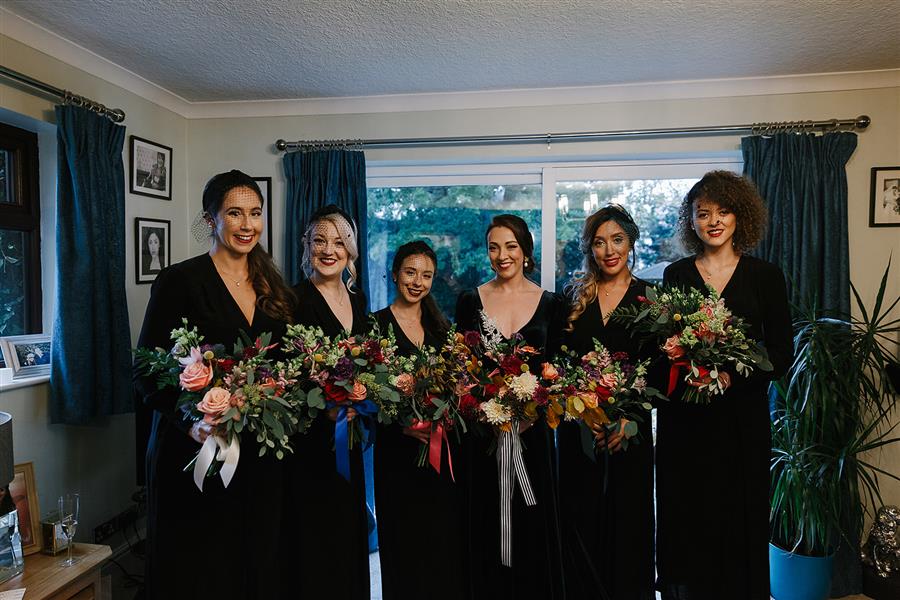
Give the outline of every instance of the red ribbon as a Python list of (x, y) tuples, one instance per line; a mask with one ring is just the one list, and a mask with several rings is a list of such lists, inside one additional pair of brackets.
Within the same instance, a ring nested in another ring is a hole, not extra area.
[(429, 443), (429, 462), (439, 475), (441, 471), (441, 466), (442, 442), (446, 445), (448, 458), (448, 464), (452, 480), (455, 482), (455, 478), (452, 463), (452, 457), (449, 442), (445, 428), (442, 422), (433, 427), (432, 421), (416, 421), (410, 428), (416, 431), (430, 430)]
[[(680, 369), (690, 370), (691, 366), (691, 362), (689, 360), (681, 358), (672, 362), (670, 369), (667, 396), (672, 394), (677, 383), (678, 376)], [(697, 380), (701, 380), (709, 375), (710, 371), (704, 367), (700, 366), (697, 367), (698, 373)]]

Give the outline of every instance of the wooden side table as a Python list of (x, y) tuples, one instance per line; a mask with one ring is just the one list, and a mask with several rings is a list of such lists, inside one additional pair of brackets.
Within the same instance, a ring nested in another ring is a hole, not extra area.
[(81, 557), (81, 561), (70, 567), (63, 567), (58, 564), (67, 556), (65, 552), (52, 556), (39, 553), (25, 557), (24, 572), (0, 585), (0, 591), (26, 588), (24, 600), (93, 600), (99, 596), (100, 576), (102, 566), (111, 555), (110, 546), (80, 543), (76, 543), (72, 556)]

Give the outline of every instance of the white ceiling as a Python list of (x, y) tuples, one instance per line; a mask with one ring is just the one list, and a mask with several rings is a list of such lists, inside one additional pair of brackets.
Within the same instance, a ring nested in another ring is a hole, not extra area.
[(269, 1), (235, 0), (0, 0), (0, 6), (133, 72), (191, 102), (367, 96), (389, 94), (540, 88), (892, 69), (900, 67), (900, 0), (381, 0)]

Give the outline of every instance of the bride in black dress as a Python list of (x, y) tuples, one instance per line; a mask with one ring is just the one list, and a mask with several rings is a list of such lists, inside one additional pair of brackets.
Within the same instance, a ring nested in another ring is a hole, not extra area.
[[(440, 475), (429, 465), (418, 467), (416, 461), (421, 445), (429, 443), (429, 433), (392, 425), (379, 427), (375, 449), (375, 487), (381, 569), (382, 597), (386, 600), (402, 600), (413, 598), (460, 600), (465, 597), (464, 558), (462, 539), (462, 512), (460, 487), (451, 480), (446, 449), (442, 449), (442, 465)], [(420, 240), (401, 245), (392, 263), (392, 274), (398, 294), (391, 305), (374, 313), (383, 334), (391, 326), (396, 337), (399, 354), (410, 355), (422, 346), (438, 348), (445, 342), (449, 324), (430, 294), (437, 266), (437, 257), (428, 244)], [(450, 434), (452, 453), (460, 454)]]
[[(336, 408), (326, 415), (318, 415), (306, 433), (294, 436), (295, 453), (287, 459), (287, 505), (291, 507), (291, 516), (282, 523), (289, 532), (289, 545), (283, 549), (284, 569), (283, 575), (291, 598), (368, 599), (370, 595), (368, 552), (368, 532), (362, 454), (359, 444), (350, 451), (351, 481), (345, 480), (336, 469), (334, 443)], [(298, 301), (294, 317), (297, 324), (320, 327), (326, 336), (333, 338), (344, 333), (363, 334), (368, 331), (366, 297), (356, 285), (357, 229), (351, 218), (333, 204), (314, 213), (304, 236), (303, 268), (307, 278), (294, 288)], [(356, 416), (351, 408), (347, 417)]]
[[(654, 577), (653, 447), (650, 412), (638, 424), (639, 440), (621, 452), (622, 432), (606, 437), (604, 432), (597, 434), (600, 449), (609, 444), (610, 456), (595, 456), (590, 433), (583, 424), (563, 422), (558, 429), (560, 499), (566, 569), (567, 600), (604, 598), (606, 593), (611, 600), (651, 600), (655, 598)], [(627, 264), (640, 231), (631, 216), (619, 205), (608, 205), (585, 219), (581, 242), (584, 259), (583, 272), (570, 283), (572, 302), (565, 344), (580, 357), (593, 350), (595, 337), (610, 353), (625, 352), (634, 364), (652, 348), (642, 348), (621, 323), (609, 321), (610, 315), (617, 307), (638, 303), (638, 296), (646, 294), (647, 283), (633, 276)]]
[[(146, 572), (146, 598), (161, 599), (209, 597), (243, 599), (279, 597), (278, 551), (281, 521), (289, 515), (282, 504), (283, 464), (269, 454), (259, 459), (253, 438), (243, 437), (240, 463), (227, 489), (219, 477), (206, 479), (203, 493), (195, 487), (191, 473), (183, 471), (211, 430), (207, 423), (187, 421), (176, 407), (178, 390), (157, 390), (154, 381), (137, 376), (134, 383), (145, 406), (153, 410), (153, 426), (147, 453), (148, 510)], [(237, 170), (213, 176), (204, 189), (202, 204), (213, 245), (209, 252), (161, 270), (153, 285), (138, 344), (145, 348), (171, 348), (170, 330), (182, 326), (183, 317), (203, 335), (205, 344), (224, 344), (229, 351), (244, 330), (251, 338), (271, 331), (273, 343), (278, 342), (292, 317), (293, 295), (266, 252), (258, 244), (263, 225), (261, 192), (252, 178)]]
[[(556, 599), (564, 597), (562, 557), (554, 467), (555, 453), (552, 432), (542, 419), (533, 424), (520, 424), (524, 460), (537, 503), (527, 507), (517, 485), (512, 504), (512, 564), (509, 568), (501, 564), (500, 524), (500, 499), (496, 458), (488, 453), (494, 436), (469, 435), (464, 445), (465, 461), (464, 481), (466, 516), (466, 551), (469, 564), (469, 597), (474, 598), (529, 598)], [(483, 331), (482, 315), (492, 320), (502, 335), (508, 339), (519, 333), (529, 345), (541, 350), (558, 348), (558, 337), (565, 323), (565, 304), (561, 297), (542, 289), (524, 276), (535, 269), (532, 236), (524, 220), (514, 215), (497, 215), (492, 221), (486, 233), (489, 258), (496, 277), (478, 288), (462, 292), (456, 304), (456, 322), (459, 331)], [(538, 369), (542, 355), (529, 362), (532, 370)]]
[(724, 170), (707, 173), (687, 194), (680, 211), (679, 232), (683, 242), (695, 254), (671, 264), (664, 273), (665, 284), (704, 290), (708, 284), (717, 290), (732, 313), (746, 320), (750, 336), (765, 345), (775, 370), (771, 372), (756, 371), (748, 378), (720, 371), (730, 385), (723, 396), (717, 397), (708, 406), (681, 402), (684, 383), (671, 394), (671, 401), (658, 406), (657, 447), (658, 586), (666, 600), (721, 600), (769, 600), (768, 541), (770, 426), (767, 393), (769, 381), (784, 374), (792, 358), (792, 330), (784, 277), (779, 267), (745, 253), (757, 245), (765, 228), (766, 210), (752, 182)]

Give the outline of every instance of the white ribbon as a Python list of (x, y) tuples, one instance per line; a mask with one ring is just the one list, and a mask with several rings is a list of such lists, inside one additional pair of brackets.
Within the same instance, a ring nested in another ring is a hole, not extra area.
[(236, 470), (239, 461), (240, 451), (238, 436), (234, 435), (229, 445), (222, 436), (208, 436), (202, 446), (195, 461), (193, 476), (195, 484), (202, 493), (203, 484), (207, 473), (214, 460), (225, 463), (221, 466), (219, 473), (225, 487), (227, 488)]
[(527, 506), (536, 506), (536, 501), (524, 463), (517, 421), (513, 420), (511, 431), (501, 431), (498, 441), (497, 457), (500, 495), (501, 547), (501, 561), (504, 566), (512, 567), (512, 533), (511, 510), (512, 498), (514, 494), (517, 480)]

